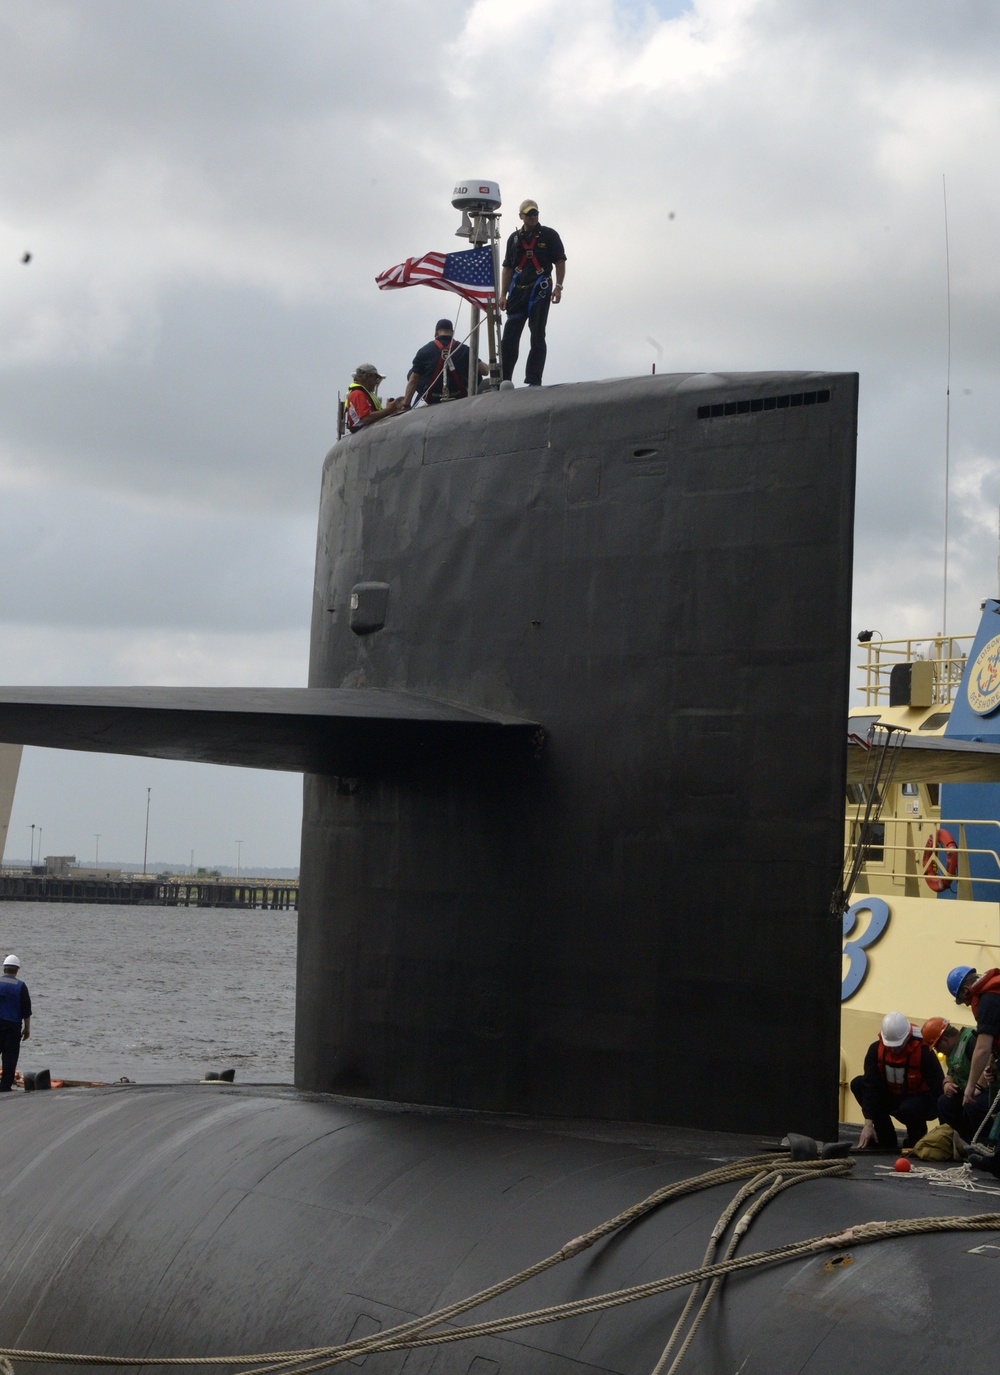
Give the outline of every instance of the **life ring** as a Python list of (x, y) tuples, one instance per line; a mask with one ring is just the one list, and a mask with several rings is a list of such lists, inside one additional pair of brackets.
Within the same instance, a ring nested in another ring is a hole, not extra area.
[(926, 883), (933, 892), (940, 892), (950, 889), (958, 866), (957, 844), (950, 832), (944, 828), (940, 828), (926, 840), (923, 858), (923, 872)]

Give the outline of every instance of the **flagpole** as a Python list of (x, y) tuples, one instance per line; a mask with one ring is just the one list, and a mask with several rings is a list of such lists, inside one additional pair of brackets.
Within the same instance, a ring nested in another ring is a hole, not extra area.
[(490, 381), (498, 389), (501, 379), (501, 368), (499, 359), (501, 331), (500, 326), (499, 291), (501, 277), (499, 253), (499, 227), (495, 216), (494, 221), (491, 247), (493, 264), (494, 294), (492, 309), (488, 311), (490, 355)]
[[(468, 394), (472, 396), (476, 394), (478, 387), (479, 342), (482, 314), (479, 305), (473, 302), (471, 306), (471, 334), (469, 348)], [(486, 212), (481, 208), (472, 215), (470, 242), (475, 248), (491, 242), (495, 237), (495, 227), (496, 215)], [(489, 342), (492, 374), (492, 365), (495, 361), (495, 345), (492, 327), (489, 332)], [(494, 278), (494, 293), (496, 290), (496, 282)]]
[[(499, 188), (490, 183), (490, 188), (495, 194), (495, 199), (469, 204), (464, 200), (453, 200), (453, 205), (465, 205), (463, 225), (458, 232), (460, 236), (468, 236), (471, 245), (478, 247), (489, 245), (493, 272), (493, 305), (485, 308), (488, 331), (489, 369), (491, 383), (498, 384), (500, 371), (498, 357), (499, 315), (498, 301), (499, 281), (498, 222)], [(480, 353), (479, 342), (483, 311), (475, 302), (471, 302), (471, 333), (469, 345), (468, 395), (476, 395), (479, 381), (478, 369)], [(467, 187), (459, 187), (456, 191), (467, 192)], [(485, 193), (488, 187), (482, 186), (478, 190)]]
[(479, 306), (471, 302), (471, 330), (469, 344), (469, 359), (467, 389), (469, 397), (476, 395), (478, 380), (479, 342), (479, 333), (481, 322), (481, 312)]
[[(479, 248), (488, 242), (492, 264), (492, 299), (495, 303), (486, 307), (487, 340), (490, 351), (490, 382), (498, 381), (497, 339), (499, 331), (498, 284), (497, 270), (499, 257), (497, 246), (499, 241), (498, 214), (493, 210), (480, 210), (473, 219), (469, 240)], [(472, 312), (472, 340), (469, 345), (469, 396), (475, 396), (479, 380), (479, 332), (484, 313), (473, 303)]]

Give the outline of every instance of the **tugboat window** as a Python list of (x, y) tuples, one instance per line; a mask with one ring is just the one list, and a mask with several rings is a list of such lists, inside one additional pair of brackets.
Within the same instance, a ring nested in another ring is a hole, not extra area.
[(858, 736), (863, 740), (867, 738), (870, 727), (881, 719), (878, 714), (851, 716), (848, 722), (849, 733)]
[(884, 863), (885, 825), (880, 823), (872, 827), (872, 839), (865, 851), (865, 863)]

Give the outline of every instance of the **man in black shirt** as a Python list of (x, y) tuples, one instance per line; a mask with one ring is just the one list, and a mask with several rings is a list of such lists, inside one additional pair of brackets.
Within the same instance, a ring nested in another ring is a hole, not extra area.
[(934, 1117), (943, 1086), (943, 1071), (936, 1056), (914, 1031), (907, 1017), (896, 1010), (884, 1016), (879, 1037), (869, 1048), (864, 1065), (864, 1073), (852, 1080), (850, 1087), (862, 1110), (864, 1124), (859, 1137), (858, 1149), (898, 1150), (898, 1138), (892, 1118), (902, 1122), (907, 1129), (906, 1146), (912, 1146), (926, 1133), (928, 1119)]
[[(407, 381), (403, 400), (405, 408), (409, 408), (415, 395), (430, 404), (436, 404), (445, 399), (461, 398), (468, 396), (469, 348), (464, 344), (454, 345), (454, 327), (451, 320), (442, 319), (437, 322), (434, 339), (419, 350), (414, 358)], [(488, 370), (485, 363), (479, 361), (479, 376), (485, 376)]]
[(557, 304), (561, 301), (566, 260), (562, 242), (556, 230), (539, 224), (537, 203), (529, 198), (520, 205), (521, 228), (509, 236), (503, 264), (499, 308), (508, 312), (501, 343), (502, 378), (510, 381), (517, 362), (520, 340), (525, 324), (529, 326), (531, 343), (526, 365), (525, 381), (528, 386), (540, 386), (547, 353), (545, 331), (550, 302)]

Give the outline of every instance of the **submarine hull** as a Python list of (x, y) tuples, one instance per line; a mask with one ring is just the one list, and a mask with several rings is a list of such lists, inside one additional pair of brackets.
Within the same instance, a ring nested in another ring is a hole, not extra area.
[[(600, 1124), (504, 1119), (376, 1105), (280, 1090), (204, 1086), (70, 1090), (8, 1098), (0, 1107), (5, 1148), (2, 1184), (6, 1242), (0, 1262), (0, 1342), (23, 1349), (141, 1356), (246, 1355), (335, 1344), (392, 1327), (484, 1288), (559, 1250), (568, 1241), (667, 1184), (761, 1149), (760, 1139)], [(979, 1300), (992, 1260), (972, 1250), (995, 1234), (945, 1233), (889, 1241), (820, 1254), (730, 1277), (683, 1362), (690, 1375), (739, 1370), (744, 1375), (842, 1375), (843, 1370), (930, 1369), (931, 1347), (946, 1349), (956, 1370), (984, 1371)], [(369, 1369), (456, 1375), (557, 1375), (577, 1371), (649, 1375), (688, 1296), (684, 1289), (568, 1320), (450, 1344), (369, 1355)], [(728, 1184), (667, 1203), (576, 1257), (457, 1321), (467, 1323), (617, 1290), (700, 1265), (710, 1230), (737, 1186)], [(763, 1212), (740, 1248), (745, 1253), (836, 1231), (862, 1219), (982, 1212), (995, 1201), (886, 1178), (859, 1164), (856, 1179), (809, 1181), (781, 1195)]]

